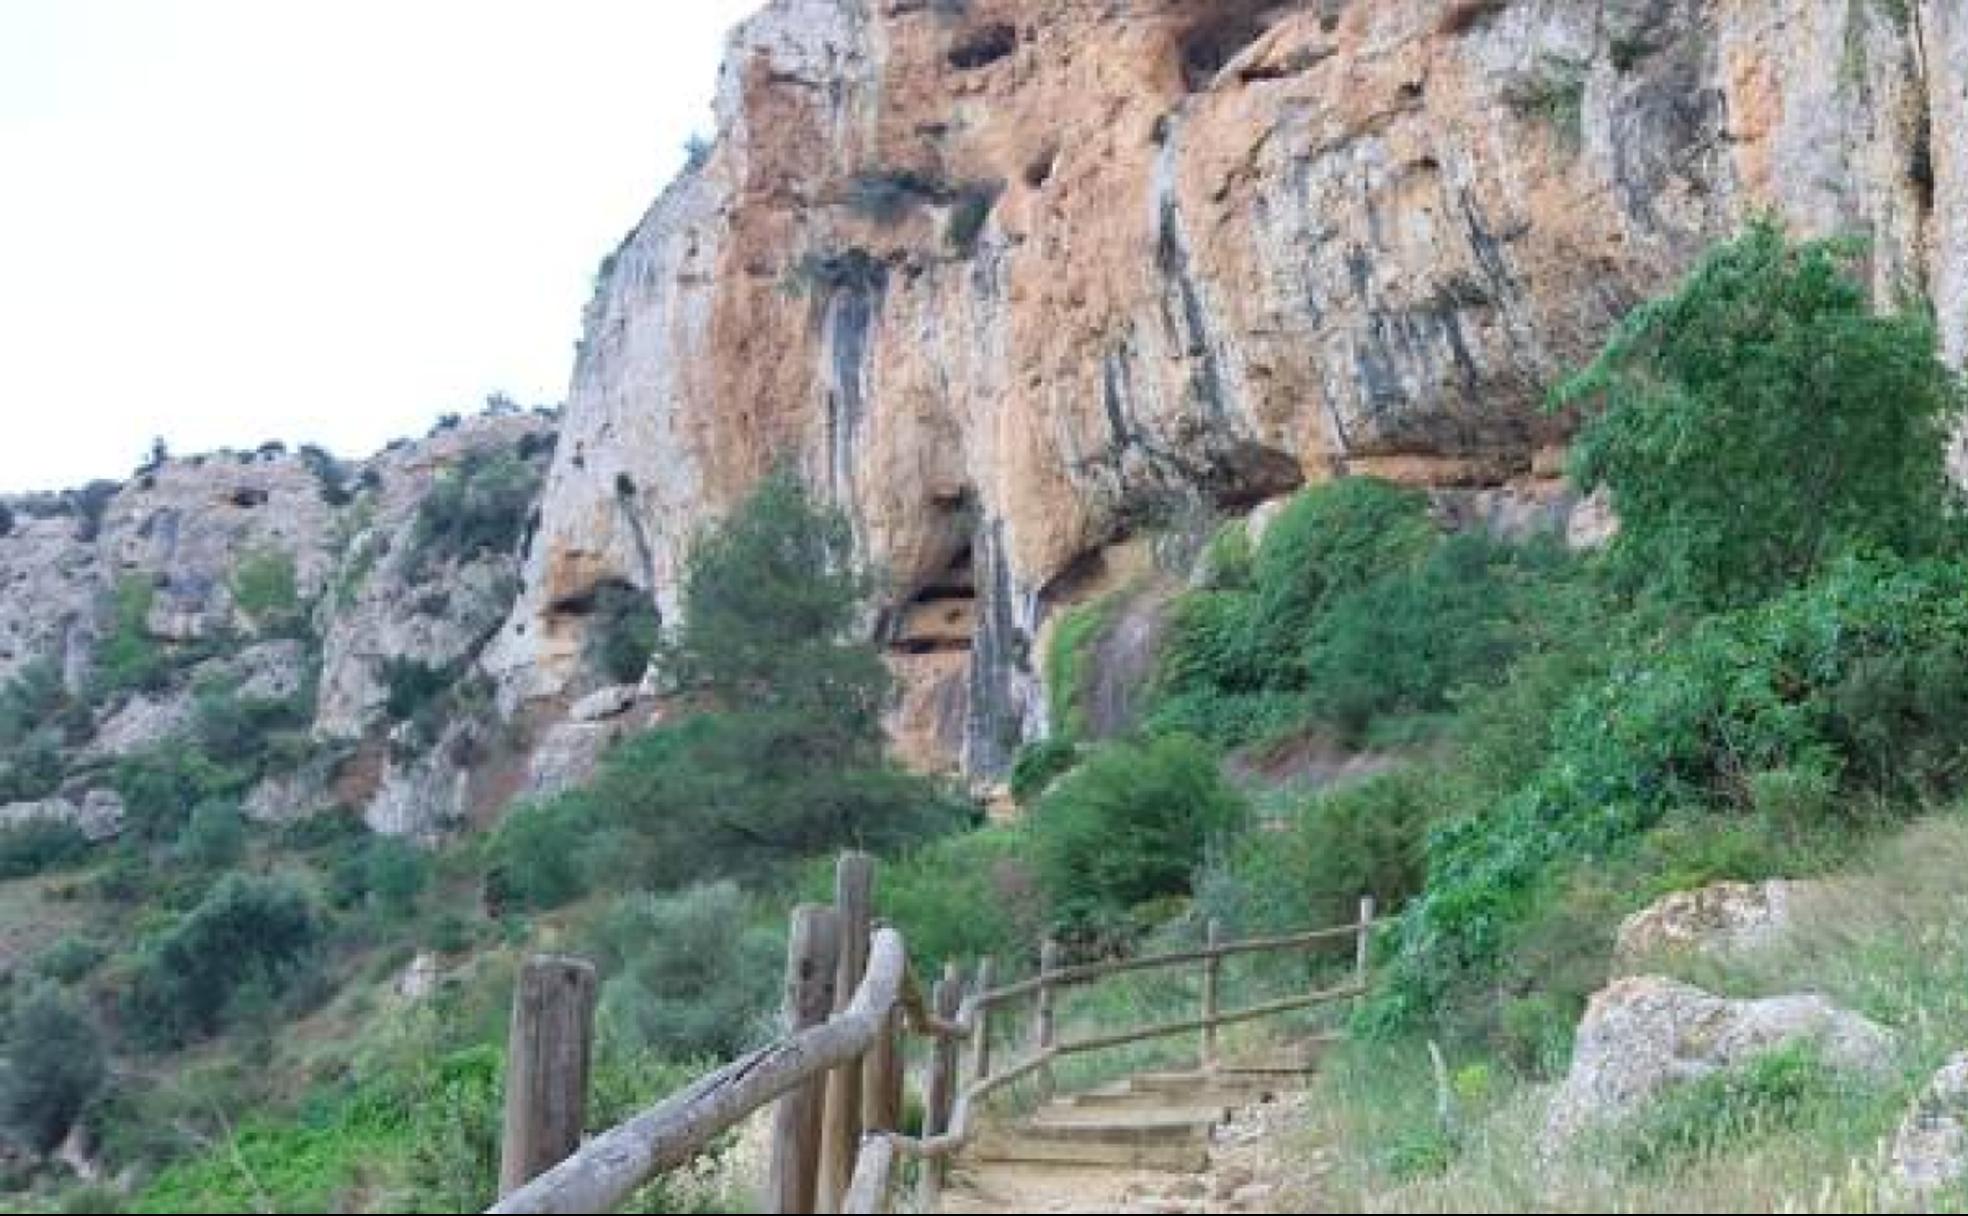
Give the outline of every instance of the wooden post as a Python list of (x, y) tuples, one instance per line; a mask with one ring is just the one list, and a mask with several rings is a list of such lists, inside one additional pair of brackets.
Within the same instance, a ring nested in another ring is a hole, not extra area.
[(1370, 894), (1361, 897), (1359, 905), (1359, 926), (1356, 941), (1356, 982), (1362, 989), (1366, 986), (1368, 978), (1371, 931), (1376, 909), (1376, 899)]
[[(933, 1039), (926, 1072), (923, 1124), (924, 1138), (948, 1131), (953, 1106), (956, 1075), (956, 1041), (939, 1035)], [(933, 1010), (938, 1017), (948, 1020), (957, 1015), (962, 993), (961, 981), (955, 962), (946, 963), (945, 976), (935, 984), (932, 993)], [(922, 1174), (922, 1210), (935, 1211), (945, 1178), (947, 1164), (941, 1157), (923, 1161)]]
[(597, 983), (594, 967), (584, 960), (560, 955), (536, 955), (526, 961), (517, 978), (510, 1023), (499, 1190), (503, 1197), (569, 1156), (579, 1147), (586, 1112)]
[[(1202, 1014), (1205, 1024), (1201, 1034), (1200, 1062), (1204, 1070), (1213, 1070), (1217, 1066), (1218, 1033), (1215, 1020), (1219, 1011), (1219, 984), (1222, 958), (1213, 954), (1204, 960), (1202, 980)], [(1210, 918), (1206, 925), (1206, 946), (1213, 951), (1221, 944), (1221, 924), (1217, 918)]]
[(983, 1002), (984, 995), (989, 992), (994, 981), (994, 961), (989, 955), (979, 961), (975, 989), (978, 997), (972, 1029), (972, 1061), (971, 1074), (973, 1083), (981, 1082), (988, 1078), (990, 1071), (990, 1009)]
[[(851, 1179), (860, 1144), (863, 1060), (856, 1060), (833, 1071), (827, 1081), (815, 1212), (837, 1212)], [(871, 925), (874, 859), (864, 852), (841, 853), (836, 867), (835, 908), (838, 919), (839, 946), (832, 1012), (845, 1011), (866, 969)]]
[[(767, 1200), (773, 1213), (808, 1213), (814, 1210), (820, 1146), (821, 1120), (825, 1102), (826, 1077), (816, 1077), (780, 1098), (775, 1112)], [(802, 904), (794, 910), (788, 944), (784, 1010), (787, 1031), (799, 1031), (825, 1022), (833, 1006), (839, 952), (838, 919), (834, 909), (816, 904)]]
[(863, 1078), (862, 1132), (887, 1132), (900, 1130), (904, 1055), (902, 1010), (898, 1007), (890, 1011), (885, 1028), (866, 1057)]
[[(1037, 992), (1034, 1025), (1034, 1052), (1040, 1054), (1049, 1051), (1056, 1041), (1055, 989), (1049, 977), (1059, 969), (1060, 947), (1056, 941), (1048, 938), (1041, 943), (1040, 958), (1040, 984)], [(1055, 1089), (1054, 1075), (1049, 1064), (1037, 1070), (1035, 1077), (1036, 1087), (1042, 1100), (1051, 1099)]]

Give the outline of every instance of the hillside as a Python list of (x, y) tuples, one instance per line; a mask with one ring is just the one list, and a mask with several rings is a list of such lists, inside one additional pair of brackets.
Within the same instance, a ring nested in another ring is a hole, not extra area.
[[(1195, 943), (1208, 920), (1252, 936), (1348, 919), (1365, 892), (1399, 917), (1378, 943), (1376, 986), (1307, 1106), (1303, 1145), (1322, 1173), (1278, 1192), (1354, 1206), (1592, 1206), (1639, 1189), (1646, 1207), (1899, 1203), (1878, 1148), (1968, 1032), (1941, 979), (1959, 970), (1937, 858), (1957, 855), (1968, 780), (1968, 555), (1959, 458), (1968, 352), (1968, 12), (1951, 0), (773, 0), (730, 36), (710, 142), (600, 265), (564, 407), (525, 410), (503, 400), (362, 460), (285, 447), (152, 457), (123, 481), (0, 500), (0, 1175), (9, 1204), (162, 1210), (477, 1210), (491, 1197), (505, 1013), (516, 959), (539, 948), (587, 954), (603, 975), (594, 1128), (764, 1037), (772, 1020), (786, 906), (824, 887), (823, 859), (849, 845), (884, 856), (879, 912), (905, 927), (924, 973), (987, 954), (1027, 974), (1045, 936), (1089, 960)], [(1628, 950), (1622, 924), (1768, 882), (1867, 894), (1861, 913), (1808, 911), (1777, 954)], [(652, 1207), (743, 1208), (757, 1166), (741, 1143), (644, 1196)], [(1806, 1032), (1765, 1033), (1757, 999), (1828, 1001)], [(1746, 1020), (1754, 1049), (1703, 1054), (1674, 1028)], [(1606, 1062), (1653, 1035), (1671, 1063), (1638, 1080)], [(1863, 1067), (1839, 1052), (1878, 1031)]]

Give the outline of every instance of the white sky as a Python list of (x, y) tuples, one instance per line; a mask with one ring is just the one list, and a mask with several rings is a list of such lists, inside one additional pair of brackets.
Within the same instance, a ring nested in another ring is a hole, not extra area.
[(0, 0), (0, 492), (126, 476), (159, 433), (176, 452), (311, 440), (356, 457), (399, 435), (421, 434), (440, 412), (474, 410), (496, 389), (529, 404), (561, 401), (594, 268), (678, 168), (685, 139), (711, 130), (709, 105), (725, 31), (761, 0)]

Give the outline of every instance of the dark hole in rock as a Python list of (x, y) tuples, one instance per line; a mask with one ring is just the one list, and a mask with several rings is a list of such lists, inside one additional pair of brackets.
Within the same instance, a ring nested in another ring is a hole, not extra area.
[(1266, 30), (1265, 5), (1244, 3), (1228, 5), (1192, 25), (1181, 37), (1178, 45), (1185, 85), (1192, 93), (1208, 87), (1215, 77), (1237, 54), (1257, 40)]
[(241, 508), (251, 508), (263, 505), (268, 501), (268, 493), (263, 489), (252, 487), (240, 487), (233, 490), (226, 500), (232, 505)]
[(1016, 27), (1008, 23), (993, 23), (966, 35), (950, 48), (946, 57), (951, 66), (959, 70), (975, 70), (1008, 56), (1015, 50), (1017, 43)]

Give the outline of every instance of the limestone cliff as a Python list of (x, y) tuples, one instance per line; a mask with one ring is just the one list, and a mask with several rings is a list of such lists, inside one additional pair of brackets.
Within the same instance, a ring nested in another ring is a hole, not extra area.
[[(67, 686), (60, 721), (24, 723), (0, 751), (0, 823), (47, 815), (75, 819), (97, 835), (114, 832), (119, 812), (112, 765), (131, 756), (178, 751), (215, 725), (200, 720), (202, 702), (214, 696), (283, 727), (238, 758), (255, 783), (240, 794), (249, 815), (282, 819), (345, 804), (381, 831), (428, 836), (502, 802), (520, 779), (524, 758), (500, 730), (478, 656), (509, 613), (518, 589), (519, 556), (554, 433), (550, 418), (505, 409), (440, 428), (358, 463), (281, 447), (152, 461), (124, 483), (100, 482), (80, 491), (0, 500), (0, 684), (10, 698), (38, 679)], [(420, 721), (413, 700), (433, 707)], [(262, 571), (256, 591), (246, 571)], [(448, 511), (429, 509), (444, 494)]]
[(602, 267), (518, 604), (487, 657), (508, 709), (586, 692), (583, 639), (597, 584), (626, 579), (670, 604), (689, 533), (777, 461), (791, 462), (851, 512), (860, 542), (893, 585), (881, 623), (905, 681), (907, 732), (917, 747), (989, 774), (1043, 722), (1031, 669), (1037, 628), (1110, 542), (1175, 510), (1238, 507), (1342, 470), (1367, 470), (1433, 486), (1556, 497), (1549, 451), (1564, 433), (1538, 406), (1552, 377), (1597, 345), (1609, 323), (1754, 212), (1772, 208), (1805, 232), (1867, 236), (1877, 292), (1931, 297), (1952, 359), (1968, 349), (1968, 10), (1955, 0), (775, 0), (733, 34), (717, 91), (717, 137), (707, 157), (672, 184)]

